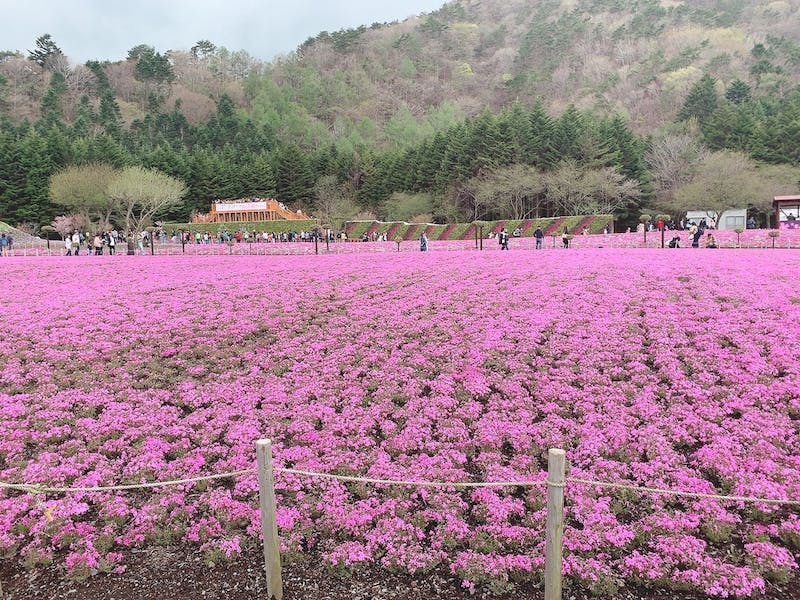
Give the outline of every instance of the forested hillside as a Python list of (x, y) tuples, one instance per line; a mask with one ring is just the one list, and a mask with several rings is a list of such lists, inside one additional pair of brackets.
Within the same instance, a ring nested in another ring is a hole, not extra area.
[(203, 40), (187, 51), (134, 46), (125, 61), (71, 64), (68, 50), (44, 34), (28, 52), (0, 48), (0, 220), (44, 224), (65, 211), (48, 194), (49, 175), (69, 165), (102, 162), (117, 166), (135, 164), (156, 168), (187, 182), (190, 192), (182, 206), (163, 217), (185, 220), (193, 210), (205, 210), (214, 198), (272, 195), (328, 220), (366, 211), (379, 217), (463, 220), (598, 211), (633, 218), (644, 208), (677, 211), (705, 202), (716, 207), (747, 204), (764, 211), (772, 193), (797, 190), (800, 151), (800, 0), (760, 3), (744, 0), (721, 2), (458, 0), (435, 12), (400, 22), (318, 34), (289, 55), (267, 63)]

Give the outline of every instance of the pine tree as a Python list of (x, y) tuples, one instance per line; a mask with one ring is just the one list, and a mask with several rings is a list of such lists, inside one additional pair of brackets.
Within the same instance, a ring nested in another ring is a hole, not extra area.
[(755, 123), (751, 116), (749, 106), (745, 104), (740, 105), (727, 103), (715, 112), (702, 126), (703, 140), (707, 146), (713, 150), (729, 149), (748, 153), (749, 146), (755, 127)]
[(704, 75), (692, 88), (687, 97), (678, 115), (679, 120), (685, 121), (694, 118), (701, 124), (711, 117), (718, 105), (718, 99), (716, 89), (716, 80), (709, 75)]
[(420, 150), (417, 162), (417, 169), (415, 175), (414, 183), (411, 189), (417, 192), (424, 191), (428, 191), (435, 188), (437, 172), (446, 149), (446, 137), (441, 133), (437, 133), (431, 141), (423, 145)]
[(277, 199), (288, 205), (298, 205), (302, 208), (310, 205), (313, 198), (313, 184), (312, 175), (308, 165), (306, 157), (296, 145), (286, 145), (278, 150), (275, 162), (276, 186)]
[(11, 213), (13, 222), (29, 222), (41, 224), (48, 224), (56, 215), (58, 210), (49, 200), (48, 186), (50, 177), (55, 170), (49, 154), (46, 140), (34, 130), (30, 130), (19, 142), (18, 165), (24, 179), (18, 202)]
[(89, 135), (91, 131), (93, 123), (97, 121), (97, 116), (94, 112), (87, 95), (83, 95), (81, 98), (71, 130), (71, 135), (73, 139), (78, 138), (85, 137)]
[(67, 91), (67, 85), (64, 77), (60, 72), (56, 71), (52, 73), (48, 90), (42, 99), (40, 106), (41, 118), (37, 125), (42, 131), (53, 127), (63, 126), (63, 119), (62, 98)]
[(29, 59), (36, 63), (43, 68), (47, 68), (53, 63), (55, 59), (63, 54), (61, 50), (52, 39), (51, 34), (44, 34), (35, 40), (36, 49), (29, 52)]
[(276, 184), (271, 156), (266, 152), (262, 152), (251, 156), (243, 171), (243, 182), (246, 186), (247, 190), (246, 195), (260, 198), (269, 197), (274, 197), (276, 194)]
[(113, 91), (109, 90), (105, 90), (102, 94), (99, 108), (98, 121), (108, 135), (114, 138), (119, 138), (122, 132), (122, 118), (120, 109)]
[(443, 190), (454, 181), (466, 181), (472, 176), (471, 169), (471, 161), (468, 148), (468, 133), (466, 123), (460, 123), (448, 131), (445, 137), (446, 146), (436, 177), (436, 185), (439, 190)]
[(25, 186), (25, 175), (21, 168), (21, 162), (20, 149), (16, 132), (11, 126), (0, 131), (0, 221), (16, 223), (16, 211)]
[(642, 143), (632, 132), (625, 121), (620, 116), (616, 116), (609, 121), (606, 121), (602, 128), (602, 135), (606, 140), (609, 147), (613, 152), (616, 159), (614, 166), (619, 167), (620, 173), (629, 179), (644, 183), (649, 180), (647, 167), (644, 158), (644, 148)]
[(518, 101), (516, 102), (510, 110), (503, 111), (497, 121), (497, 126), (501, 137), (507, 141), (509, 154), (508, 158), (510, 163), (520, 163), (524, 164), (529, 162), (529, 155), (527, 148), (529, 142), (533, 135), (530, 119)]
[(225, 169), (219, 155), (207, 148), (202, 148), (192, 153), (191, 170), (191, 177), (189, 181), (189, 193), (186, 198), (185, 206), (191, 211), (196, 210), (207, 213), (213, 200), (230, 198), (227, 194), (227, 185)]
[(584, 131), (583, 119), (581, 115), (574, 105), (570, 105), (560, 118), (555, 123), (552, 140), (552, 148), (559, 162), (570, 158), (575, 159), (579, 159), (579, 140)]
[(530, 127), (530, 136), (523, 141), (524, 162), (542, 169), (550, 169), (560, 160), (554, 147), (555, 139), (555, 123), (548, 113), (544, 109), (541, 102), (537, 102), (529, 115)]
[(729, 101), (735, 104), (740, 104), (751, 101), (751, 87), (739, 79), (735, 79), (729, 86), (725, 94), (725, 98)]

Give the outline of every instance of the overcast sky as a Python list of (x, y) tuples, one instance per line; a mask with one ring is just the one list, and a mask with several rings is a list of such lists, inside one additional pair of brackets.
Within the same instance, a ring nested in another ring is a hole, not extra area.
[(54, 41), (73, 62), (82, 63), (90, 59), (115, 61), (125, 58), (128, 50), (138, 44), (151, 45), (161, 52), (171, 49), (187, 50), (199, 40), (207, 39), (230, 50), (244, 49), (256, 58), (267, 60), (294, 50), (306, 39), (324, 30), (330, 31), (402, 19), (423, 12), (431, 12), (442, 6), (446, 0), (126, 0), (0, 0), (0, 12), (3, 16), (0, 50), (16, 50), (24, 53), (34, 48), (36, 37), (49, 32)]

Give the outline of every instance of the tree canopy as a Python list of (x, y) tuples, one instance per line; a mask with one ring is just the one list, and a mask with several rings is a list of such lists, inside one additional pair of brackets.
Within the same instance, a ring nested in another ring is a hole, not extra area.
[(108, 189), (108, 194), (116, 202), (118, 214), (123, 218), (127, 230), (137, 233), (153, 223), (154, 217), (160, 213), (178, 204), (187, 192), (186, 184), (154, 169), (148, 169), (137, 166), (124, 168), (110, 183)]
[(110, 195), (109, 189), (111, 182), (120, 174), (111, 165), (96, 163), (86, 165), (70, 166), (53, 175), (50, 179), (49, 190), (50, 199), (57, 204), (63, 206), (73, 212), (80, 213), (90, 220), (94, 220), (102, 229), (108, 226), (115, 209), (115, 204)]

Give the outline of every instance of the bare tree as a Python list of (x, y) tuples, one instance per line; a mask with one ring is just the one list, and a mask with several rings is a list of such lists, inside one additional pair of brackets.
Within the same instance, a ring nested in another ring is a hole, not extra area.
[(0, 63), (0, 75), (4, 76), (7, 82), (8, 92), (8, 97), (7, 101), (10, 108), (11, 115), (18, 120), (26, 118), (33, 120), (38, 109), (36, 105), (41, 95), (41, 90), (45, 85), (43, 77), (44, 70), (31, 61), (24, 58), (20, 55), (14, 55), (7, 58)]
[(581, 182), (587, 188), (588, 196), (583, 203), (574, 207), (574, 211), (578, 214), (612, 214), (622, 211), (641, 196), (641, 191), (638, 182), (626, 178), (613, 167), (586, 170), (581, 177)]
[(708, 152), (696, 138), (683, 134), (671, 134), (658, 139), (653, 142), (645, 157), (649, 166), (655, 188), (657, 200), (666, 203), (672, 202), (676, 190), (693, 179), (699, 167), (708, 158)]
[(532, 215), (538, 216), (544, 199), (543, 193), (545, 189), (543, 175), (533, 167), (520, 164), (516, 164), (493, 171), (478, 181), (476, 192), (486, 206), (497, 210), (502, 216), (517, 220), (525, 219)]
[(790, 167), (766, 167), (760, 168), (749, 157), (740, 153), (723, 151), (710, 153), (698, 168), (695, 177), (676, 191), (672, 207), (681, 212), (692, 210), (703, 210), (720, 214), (727, 209), (740, 208), (753, 208), (763, 212), (770, 212), (772, 205), (773, 195), (797, 190), (798, 169)]
[(95, 76), (89, 69), (82, 65), (79, 65), (74, 68), (68, 68), (63, 74), (65, 78), (67, 86), (67, 93), (64, 99), (64, 113), (66, 118), (71, 121), (74, 118), (82, 97), (89, 94), (95, 84)]
[(586, 191), (580, 180), (583, 172), (573, 160), (563, 162), (555, 169), (547, 173), (544, 178), (548, 198), (555, 213), (563, 215), (572, 213), (574, 207), (584, 203), (587, 199)]
[(574, 161), (564, 161), (556, 169), (545, 176), (547, 196), (558, 214), (610, 214), (623, 210), (634, 200), (640, 197), (641, 193), (638, 182), (626, 178), (613, 167), (589, 169), (580, 168)]
[(317, 217), (322, 224), (333, 227), (335, 221), (342, 220), (347, 209), (351, 207), (349, 187), (340, 183), (336, 177), (332, 175), (326, 175), (318, 179), (314, 187), (316, 213)]

